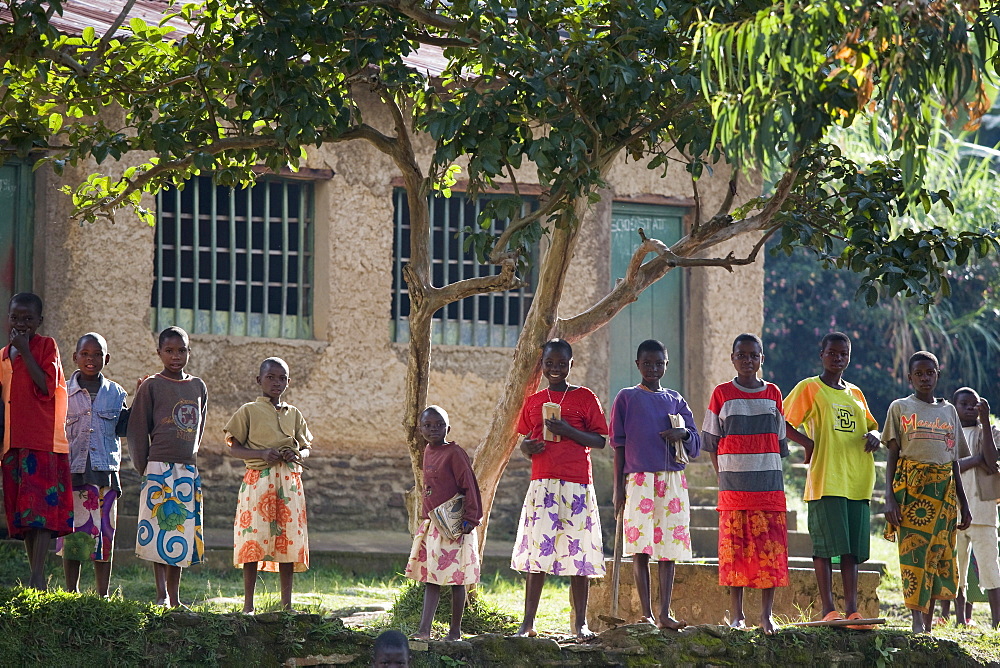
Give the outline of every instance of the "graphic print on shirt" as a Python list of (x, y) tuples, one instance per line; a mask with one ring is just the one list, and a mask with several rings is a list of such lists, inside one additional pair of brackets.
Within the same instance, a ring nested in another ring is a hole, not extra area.
[(916, 412), (909, 415), (900, 415), (900, 433), (908, 434), (911, 441), (921, 440), (941, 442), (949, 452), (954, 450), (956, 444), (953, 424), (938, 417), (932, 422), (918, 419)]
[(834, 410), (834, 430), (853, 434), (857, 426), (857, 422), (855, 418), (853, 407), (843, 404), (834, 403), (832, 406)]
[(185, 441), (194, 441), (197, 437), (198, 430), (200, 419), (200, 410), (198, 401), (189, 399), (180, 399), (174, 406), (169, 417), (164, 419), (162, 423), (173, 423), (177, 430), (176, 438)]

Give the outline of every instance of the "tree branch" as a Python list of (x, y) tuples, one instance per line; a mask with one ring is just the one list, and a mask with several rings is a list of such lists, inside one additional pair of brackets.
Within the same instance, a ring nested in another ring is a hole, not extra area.
[(436, 306), (435, 310), (453, 302), (475, 295), (504, 291), (523, 287), (526, 283), (515, 274), (517, 254), (509, 253), (500, 262), (501, 272), (498, 274), (467, 279), (451, 283), (441, 288), (434, 288), (432, 292), (431, 303)]
[(97, 59), (103, 55), (118, 29), (121, 27), (131, 10), (135, 4), (136, 0), (127, 0), (116, 18), (102, 37), (100, 42), (96, 48), (90, 55), (87, 61), (85, 68), (88, 73), (92, 71)]
[(438, 37), (424, 31), (419, 32), (407, 31), (403, 31), (406, 38), (423, 44), (445, 48), (452, 47), (467, 48), (473, 45), (472, 41), (459, 38), (450, 38)]
[(425, 9), (419, 0), (369, 0), (349, 3), (348, 8), (381, 7), (397, 11), (421, 24), (430, 26), (451, 32), (458, 32), (462, 24), (459, 22), (436, 13)]

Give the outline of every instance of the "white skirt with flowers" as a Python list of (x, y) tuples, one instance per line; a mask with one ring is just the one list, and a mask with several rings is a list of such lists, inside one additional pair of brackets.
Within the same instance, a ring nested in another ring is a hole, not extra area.
[(474, 530), (469, 534), (463, 535), (456, 541), (445, 536), (426, 518), (422, 523), (415, 537), (405, 571), (406, 577), (417, 581), (440, 585), (465, 585), (480, 582), (480, 562), (478, 548), (478, 532)]

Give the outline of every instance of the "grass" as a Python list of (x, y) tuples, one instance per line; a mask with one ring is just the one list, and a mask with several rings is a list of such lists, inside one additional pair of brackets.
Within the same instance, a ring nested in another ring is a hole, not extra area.
[[(294, 576), (293, 605), (298, 610), (320, 614), (348, 615), (354, 611), (391, 606), (407, 589), (408, 580), (400, 574), (358, 577), (344, 574), (333, 567), (319, 566)], [(184, 571), (180, 588), (181, 601), (197, 612), (233, 613), (242, 610), (243, 585), (241, 569), (220, 569), (197, 566)], [(504, 615), (519, 622), (523, 613), (524, 583), (520, 576), (504, 577), (498, 575), (484, 579), (480, 586), (482, 604), (497, 615)], [(551, 577), (545, 584), (538, 610), (536, 628), (542, 633), (568, 633), (570, 612), (568, 579)], [(113, 569), (111, 592), (115, 599), (152, 603), (156, 598), (151, 566), (145, 562), (124, 561)], [(12, 543), (0, 544), (0, 587), (15, 587), (29, 575), (24, 552)], [(264, 573), (259, 575), (256, 591), (255, 608), (259, 613), (280, 610), (278, 574)], [(51, 556), (47, 565), (47, 577), (50, 590), (59, 590), (65, 586), (61, 559)], [(94, 590), (94, 571), (85, 563), (81, 575), (81, 592)], [(442, 595), (442, 606), (449, 600)], [(422, 606), (422, 590), (418, 597)], [(379, 623), (385, 628), (387, 619)]]

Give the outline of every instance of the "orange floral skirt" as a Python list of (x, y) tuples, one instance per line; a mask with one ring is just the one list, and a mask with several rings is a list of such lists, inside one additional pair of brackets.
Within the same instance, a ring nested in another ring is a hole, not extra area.
[(786, 513), (782, 511), (733, 510), (719, 512), (719, 544), (718, 553), (720, 585), (764, 589), (789, 585), (787, 545), (787, 522)]
[(284, 461), (262, 470), (247, 469), (240, 490), (234, 528), (234, 564), (238, 567), (257, 561), (259, 570), (277, 572), (279, 563), (295, 563), (294, 572), (302, 572), (308, 569), (309, 555), (306, 507), (300, 471), (294, 470)]

